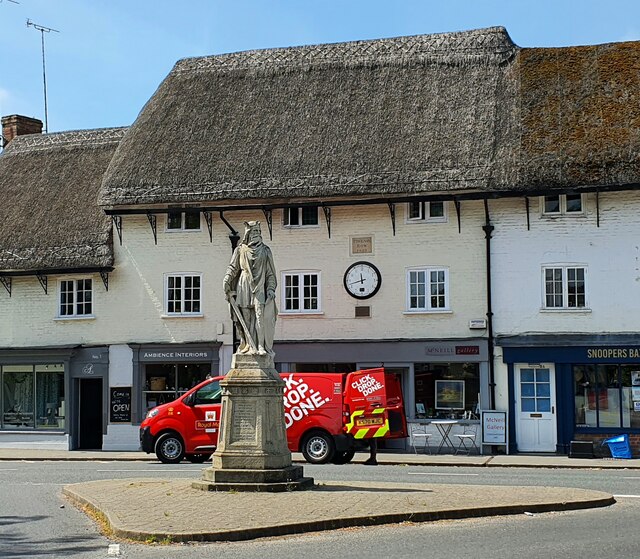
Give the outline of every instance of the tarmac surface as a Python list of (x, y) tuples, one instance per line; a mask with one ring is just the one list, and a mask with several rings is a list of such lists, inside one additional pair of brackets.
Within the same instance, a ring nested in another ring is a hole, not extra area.
[[(486, 516), (568, 510), (606, 506), (616, 503), (614, 497), (604, 492), (572, 488), (538, 487), (508, 487), (463, 485), (318, 481), (312, 490), (279, 493), (229, 492), (206, 492), (190, 487), (193, 480), (136, 478), (96, 481), (67, 485), (62, 491), (74, 504), (95, 518), (110, 536), (145, 542), (164, 543), (187, 541), (235, 541), (349, 527), (404, 522), (416, 522)], [(445, 466), (640, 469), (640, 460), (598, 459), (578, 459), (555, 455), (463, 456), (384, 453), (378, 452), (378, 463), (382, 465)], [(139, 452), (101, 452), (18, 449), (0, 449), (0, 460), (157, 461), (155, 456)], [(355, 463), (362, 462), (369, 454), (356, 455)], [(301, 454), (293, 453), (293, 462), (302, 462)]]

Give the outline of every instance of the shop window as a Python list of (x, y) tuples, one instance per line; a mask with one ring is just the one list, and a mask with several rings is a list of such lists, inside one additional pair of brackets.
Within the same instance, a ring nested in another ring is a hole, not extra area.
[(302, 314), (307, 313), (311, 314), (321, 312), (320, 301), (320, 272), (288, 272), (283, 274), (282, 289), (282, 298), (284, 305), (282, 312), (291, 314), (298, 313)]
[(201, 288), (202, 276), (199, 274), (168, 274), (166, 277), (166, 297), (165, 306), (168, 315), (180, 316), (191, 315), (202, 315), (201, 296)]
[(171, 402), (204, 380), (207, 376), (212, 373), (210, 364), (206, 363), (177, 364), (173, 363), (169, 364), (145, 364), (144, 403), (147, 410), (164, 403)]
[(429, 202), (425, 201), (407, 202), (406, 217), (407, 215), (406, 221), (409, 223), (422, 222), (444, 222), (447, 220), (446, 209), (446, 203), (442, 201), (435, 201)]
[(416, 406), (416, 415), (429, 418), (438, 417), (453, 417), (457, 418), (470, 415), (477, 416), (480, 408), (479, 401), (480, 382), (479, 363), (414, 363), (414, 390)]
[(547, 216), (574, 215), (580, 215), (584, 213), (583, 208), (583, 199), (581, 194), (565, 194), (561, 195), (551, 195), (542, 197), (541, 200), (542, 215)]
[(407, 271), (407, 310), (417, 312), (429, 312), (449, 310), (448, 269), (423, 268), (425, 269), (412, 269)]
[(285, 208), (283, 211), (283, 225), (288, 228), (307, 227), (313, 227), (318, 226), (318, 208), (315, 206), (305, 206), (303, 207), (295, 207)]
[(585, 267), (563, 266), (556, 267), (543, 267), (544, 295), (544, 309), (551, 309), (566, 310), (575, 309), (583, 309), (587, 307), (586, 294), (586, 281), (587, 271)]
[(61, 280), (59, 284), (59, 318), (87, 317), (92, 316), (93, 309), (92, 284), (92, 279), (88, 278), (81, 279)]
[(1, 428), (6, 429), (48, 429), (55, 430), (65, 428), (64, 368), (62, 364), (38, 365), (3, 366), (0, 370), (2, 390), (2, 399), (0, 403), (1, 417)]
[(201, 222), (200, 211), (170, 211), (167, 215), (167, 231), (201, 231)]
[(629, 428), (640, 429), (640, 364), (636, 365), (577, 365), (573, 366), (575, 415), (576, 427), (607, 428)]

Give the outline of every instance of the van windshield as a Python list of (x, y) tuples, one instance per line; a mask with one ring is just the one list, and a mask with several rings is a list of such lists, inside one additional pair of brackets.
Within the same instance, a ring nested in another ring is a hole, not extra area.
[(221, 394), (222, 390), (219, 384), (219, 381), (214, 381), (196, 391), (194, 401), (195, 405), (210, 404), (221, 403)]

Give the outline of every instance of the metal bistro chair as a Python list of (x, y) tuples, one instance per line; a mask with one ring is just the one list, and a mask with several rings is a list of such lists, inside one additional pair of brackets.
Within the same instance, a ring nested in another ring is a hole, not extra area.
[(480, 450), (476, 443), (476, 439), (478, 427), (478, 424), (463, 425), (463, 433), (452, 435), (457, 438), (458, 438), (459, 442), (455, 452), (456, 456), (460, 452), (465, 452), (468, 456), (473, 448), (477, 452), (475, 453), (480, 454)]
[(414, 450), (415, 454), (417, 454), (416, 440), (424, 440), (423, 448), (424, 453), (428, 452), (431, 456), (432, 452), (429, 446), (429, 439), (432, 434), (427, 432), (427, 425), (415, 423), (410, 423), (410, 438), (411, 444)]

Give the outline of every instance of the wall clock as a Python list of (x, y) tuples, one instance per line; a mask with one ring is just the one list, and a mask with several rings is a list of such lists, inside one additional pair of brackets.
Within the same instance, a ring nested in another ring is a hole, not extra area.
[(349, 266), (344, 275), (344, 286), (347, 292), (356, 299), (366, 299), (375, 295), (380, 288), (382, 279), (380, 272), (376, 266), (368, 262), (360, 261)]

